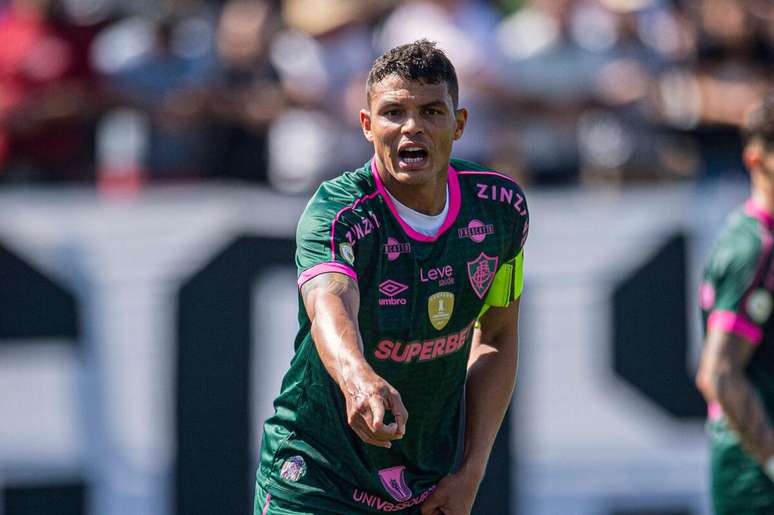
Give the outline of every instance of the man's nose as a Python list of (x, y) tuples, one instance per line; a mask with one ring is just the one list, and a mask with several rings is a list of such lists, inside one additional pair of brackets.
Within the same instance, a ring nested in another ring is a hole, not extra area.
[(423, 132), (422, 124), (418, 113), (409, 113), (406, 118), (402, 127), (402, 133), (408, 135), (418, 134)]

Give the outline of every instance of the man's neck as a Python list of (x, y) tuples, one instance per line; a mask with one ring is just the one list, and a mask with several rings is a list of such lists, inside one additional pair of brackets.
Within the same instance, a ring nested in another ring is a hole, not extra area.
[(753, 188), (751, 196), (756, 206), (763, 210), (774, 217), (774, 188), (768, 191), (761, 188)]
[(383, 164), (379, 163), (378, 173), (385, 187), (389, 193), (405, 206), (420, 213), (433, 216), (442, 212), (446, 203), (446, 193), (448, 173), (448, 167), (435, 175), (434, 179), (421, 185), (403, 184), (396, 180), (385, 168)]

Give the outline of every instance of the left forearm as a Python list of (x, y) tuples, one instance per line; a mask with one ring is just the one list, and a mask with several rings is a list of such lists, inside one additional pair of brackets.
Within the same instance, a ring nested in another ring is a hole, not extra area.
[(464, 456), (461, 470), (480, 480), (483, 476), (496, 436), (509, 405), (515, 383), (518, 355), (515, 334), (502, 333), (497, 336), (499, 341), (486, 342), (481, 340), (481, 333), (477, 330), (474, 336), (474, 344), (468, 364), (468, 374), (466, 388), (466, 415)]

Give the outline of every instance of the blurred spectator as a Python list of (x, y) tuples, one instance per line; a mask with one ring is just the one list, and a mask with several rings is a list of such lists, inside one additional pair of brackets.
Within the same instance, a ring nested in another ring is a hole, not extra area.
[(283, 110), (286, 102), (277, 72), (268, 57), (268, 46), (278, 21), (275, 17), (268, 2), (261, 0), (230, 0), (223, 8), (216, 35), (217, 61), (215, 76), (209, 81), (205, 107), (208, 117), (209, 173), (213, 176), (224, 176), (259, 182), (267, 182), (268, 156), (268, 130), (271, 123)]
[(741, 151), (737, 128), (741, 122), (744, 113), (763, 93), (774, 85), (774, 6), (771, 2), (754, 0), (696, 0), (684, 3), (683, 11), (691, 22), (690, 30), (695, 32), (696, 43), (693, 58), (669, 70), (660, 77), (655, 102), (657, 117), (668, 126), (694, 133), (701, 152), (704, 173), (713, 175), (732, 169), (744, 169), (738, 159)]
[(774, 84), (774, 4), (768, 0), (227, 0), (221, 3), (204, 0), (0, 0), (0, 40), (15, 43), (0, 45), (0, 180), (65, 180), (91, 178), (96, 162), (102, 176), (148, 177), (152, 179), (235, 178), (270, 185), (288, 193), (313, 189), (321, 180), (364, 162), (371, 154), (359, 128), (357, 111), (366, 105), (362, 83), (374, 57), (390, 47), (423, 37), (436, 41), (457, 63), (462, 104), (472, 110), (466, 136), (456, 145), (456, 155), (485, 162), (524, 180), (544, 184), (605, 181), (656, 180), (714, 175), (741, 168), (736, 128), (745, 109)]
[(44, 180), (58, 181), (90, 178), (93, 173), (93, 125), (100, 100), (98, 84), (89, 59), (90, 46), (102, 20), (99, 16), (83, 17), (79, 26), (66, 14), (78, 14), (76, 2), (59, 2), (51, 0), (13, 0), (0, 9), (0, 63), (0, 178), (13, 181)]
[[(109, 81), (112, 92), (119, 102), (147, 113), (149, 122), (146, 154), (143, 165), (152, 179), (177, 179), (203, 177), (206, 171), (207, 139), (203, 124), (203, 114), (207, 83), (212, 65), (212, 31), (204, 31), (204, 41), (185, 37), (184, 31), (191, 16), (197, 15), (189, 9), (179, 12), (174, 9), (160, 12), (150, 31), (151, 43), (148, 49), (129, 59), (109, 75)], [(190, 44), (196, 47), (191, 52)]]
[(283, 85), (296, 107), (283, 114), (272, 127), (270, 133), (270, 177), (274, 186), (286, 192), (298, 192), (314, 188), (321, 180), (363, 163), (370, 155), (370, 150), (362, 135), (358, 120), (359, 109), (365, 107), (364, 79), (375, 56), (371, 23), (390, 5), (390, 1), (362, 0), (285, 0), (282, 7), (283, 19), (289, 29), (277, 35), (272, 48), (272, 61), (277, 68)]

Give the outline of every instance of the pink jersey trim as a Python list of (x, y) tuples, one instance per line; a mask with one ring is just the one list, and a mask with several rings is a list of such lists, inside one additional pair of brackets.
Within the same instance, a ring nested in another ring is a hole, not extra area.
[(464, 171), (459, 171), (458, 174), (463, 175), (493, 175), (507, 180), (513, 183), (518, 185), (517, 181), (511, 177), (507, 175), (500, 172), (494, 171), (485, 171), (468, 170)]
[(765, 225), (768, 229), (774, 228), (774, 217), (760, 205), (756, 203), (754, 199), (750, 198), (745, 203), (745, 213), (754, 218), (755, 218)]
[(267, 515), (271, 499), (271, 495), (267, 493), (267, 494), (264, 506), (262, 511), (262, 515)]
[(707, 406), (708, 418), (713, 421), (720, 419), (723, 415), (723, 411), (722, 407), (719, 402), (715, 401), (710, 401)]
[(301, 287), (304, 283), (320, 274), (333, 272), (342, 273), (357, 281), (357, 274), (352, 268), (344, 264), (336, 262), (327, 262), (315, 265), (303, 272), (299, 277), (297, 281), (298, 287)]
[(755, 345), (759, 344), (762, 339), (762, 329), (744, 318), (740, 315), (731, 311), (726, 311), (718, 310), (711, 313), (707, 321), (708, 329), (717, 329), (736, 334), (743, 337)]
[(411, 238), (418, 241), (429, 242), (435, 241), (447, 230), (454, 224), (458, 215), (461, 204), (461, 197), (459, 183), (456, 171), (450, 165), (448, 169), (449, 207), (445, 220), (434, 236), (430, 236), (419, 233), (412, 228), (401, 218), (387, 192), (379, 175), (377, 164), (374, 156), (371, 161), (371, 171), (374, 177), (378, 192), (381, 194), (387, 206), (406, 234)]

